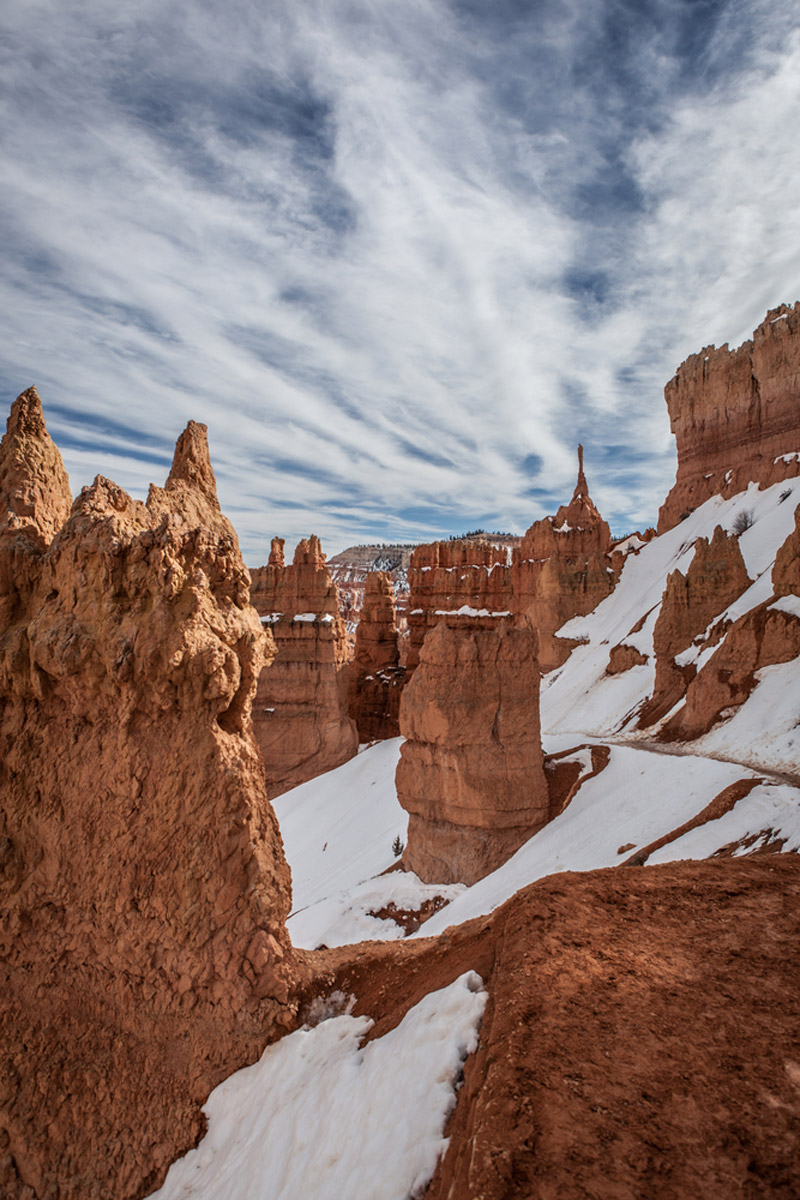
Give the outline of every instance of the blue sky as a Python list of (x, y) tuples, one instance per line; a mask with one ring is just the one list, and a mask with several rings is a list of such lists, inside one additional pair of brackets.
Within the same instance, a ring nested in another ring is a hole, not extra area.
[(107, 0), (7, 0), (0, 15), (0, 233), (2, 237), (0, 379), (6, 404), (35, 382), (76, 492), (99, 471), (141, 497), (168, 469), (175, 440), (190, 417), (207, 423), (222, 504), (236, 525), (250, 566), (265, 560), (270, 537), (319, 534), (330, 554), (362, 540), (419, 541), (480, 526), (518, 532), (568, 498), (574, 482), (576, 441), (584, 441), (591, 492), (617, 532), (653, 522), (676, 466), (662, 388), (684, 357), (709, 343), (738, 345), (773, 306), (800, 298), (800, 14), (793, 0), (533, 0), (243, 0), (121, 4)]

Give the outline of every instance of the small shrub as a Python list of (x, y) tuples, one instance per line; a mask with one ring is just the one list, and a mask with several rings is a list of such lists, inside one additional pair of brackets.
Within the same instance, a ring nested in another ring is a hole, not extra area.
[(732, 528), (733, 533), (738, 537), (753, 525), (753, 515), (752, 510), (741, 510), (735, 517)]
[(788, 488), (781, 492), (779, 499), (779, 503), (785, 502), (792, 494), (792, 488)]
[(395, 857), (399, 857), (404, 851), (404, 844), (399, 835), (394, 840), (392, 847), (392, 852)]

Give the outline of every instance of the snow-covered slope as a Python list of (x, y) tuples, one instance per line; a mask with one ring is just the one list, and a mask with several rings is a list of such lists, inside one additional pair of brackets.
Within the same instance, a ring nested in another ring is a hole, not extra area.
[(259, 1062), (232, 1075), (213, 1091), (204, 1107), (210, 1128), (200, 1145), (171, 1166), (164, 1185), (151, 1200), (340, 1200), (403, 1200), (425, 1188), (448, 1141), (443, 1136), (446, 1120), (455, 1105), (455, 1090), (465, 1058), (477, 1048), (477, 1033), (487, 998), (479, 975), (468, 971), (448, 987), (430, 993), (408, 1012), (397, 1028), (361, 1048), (361, 1042), (373, 1023), (368, 1017), (330, 1016), (312, 1028), (304, 1027), (266, 1049)]

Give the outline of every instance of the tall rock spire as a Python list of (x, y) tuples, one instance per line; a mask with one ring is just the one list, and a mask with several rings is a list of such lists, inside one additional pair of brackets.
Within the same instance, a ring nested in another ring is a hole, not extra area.
[(0, 523), (18, 522), (35, 530), (45, 543), (49, 543), (68, 517), (72, 501), (68, 476), (58, 449), (50, 437), (45, 425), (40, 397), (34, 386), (21, 393), (12, 406), (5, 434), (0, 445)]

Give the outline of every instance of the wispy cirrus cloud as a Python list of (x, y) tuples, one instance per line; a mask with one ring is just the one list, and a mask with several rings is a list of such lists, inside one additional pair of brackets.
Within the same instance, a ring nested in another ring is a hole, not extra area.
[(139, 493), (163, 477), (175, 438), (188, 417), (206, 421), (222, 498), (252, 563), (263, 560), (269, 536), (319, 532), (330, 551), (364, 539), (422, 540), (477, 525), (520, 530), (562, 500), (571, 485), (576, 440), (587, 441), (592, 489), (616, 528), (651, 521), (675, 468), (661, 388), (683, 357), (708, 341), (742, 340), (772, 304), (800, 296), (796, 130), (800, 96), (800, 20), (789, 3), (602, 0), (601, 4), (354, 0), (260, 6), (235, 0), (223, 10), (197, 0), (125, 10), (100, 0), (15, 0), (4, 17), (0, 224), (7, 252), (0, 292), (7, 330), (0, 370), (8, 400), (36, 380), (77, 488), (99, 470)]

